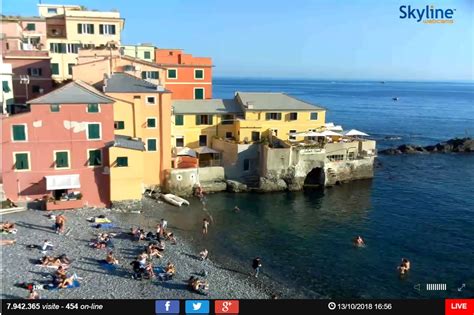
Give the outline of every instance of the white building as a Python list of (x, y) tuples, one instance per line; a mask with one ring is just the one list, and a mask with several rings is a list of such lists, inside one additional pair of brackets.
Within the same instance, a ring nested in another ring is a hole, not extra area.
[(2, 82), (2, 86), (1, 101), (2, 104), (1, 111), (2, 114), (7, 113), (7, 105), (10, 105), (14, 103), (14, 98), (12, 80), (12, 65), (3, 63), (3, 60), (0, 60), (0, 78)]

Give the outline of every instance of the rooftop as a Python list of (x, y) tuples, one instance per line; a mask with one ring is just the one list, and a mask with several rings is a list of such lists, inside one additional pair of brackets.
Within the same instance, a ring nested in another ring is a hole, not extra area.
[(15, 16), (11, 15), (7, 16), (5, 15), (1, 15), (1, 20), (4, 21), (45, 21), (45, 19), (44, 17), (34, 16)]
[(79, 80), (76, 80), (65, 85), (47, 94), (41, 96), (37, 98), (31, 100), (26, 103), (30, 104), (80, 104), (95, 103), (106, 104), (113, 103), (114, 101), (91, 86)]
[(243, 92), (236, 92), (236, 99), (239, 100), (242, 105), (246, 111), (267, 111), (272, 110), (276, 111), (297, 110), (309, 111), (312, 110), (325, 110), (324, 108), (305, 102), (290, 96), (284, 93), (273, 93)]
[(176, 100), (172, 102), (173, 109), (175, 114), (200, 114), (223, 113), (242, 113), (242, 110), (239, 104), (233, 99), (209, 99), (207, 100)]
[(119, 147), (129, 149), (143, 151), (145, 150), (145, 146), (143, 142), (139, 139), (135, 139), (128, 136), (119, 135), (115, 135), (115, 139), (114, 141), (107, 144), (109, 146)]
[(152, 83), (145, 80), (140, 79), (126, 73), (113, 73), (110, 78), (106, 79), (103, 87), (103, 91), (107, 93), (169, 93), (169, 91), (164, 89), (163, 87)]

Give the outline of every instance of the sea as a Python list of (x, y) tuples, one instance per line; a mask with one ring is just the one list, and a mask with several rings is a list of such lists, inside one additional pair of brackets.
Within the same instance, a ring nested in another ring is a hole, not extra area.
[[(188, 208), (170, 208), (164, 213), (171, 224), (193, 239), (197, 249), (206, 247), (209, 251), (211, 259), (224, 262), (229, 260), (251, 273), (251, 260), (259, 255), (263, 264), (262, 272), (280, 283), (274, 290), (278, 293), (280, 286), (302, 293), (308, 298), (423, 298), (474, 297), (474, 154), (416, 154), (418, 155), (379, 156), (376, 163), (375, 176), (372, 180), (361, 180), (322, 190), (260, 194), (250, 193), (223, 193), (209, 194), (206, 198), (206, 207), (213, 219), (209, 233), (204, 239), (200, 234), (203, 215), (202, 205), (195, 199)], [(342, 125), (346, 130), (354, 128), (368, 133), (371, 139), (377, 140), (378, 149), (398, 146), (403, 143), (427, 145), (457, 137), (474, 136), (474, 82), (402, 82), (330, 81), (275, 79), (218, 78), (213, 81), (213, 98), (233, 98), (235, 91), (282, 92), (327, 109), (327, 121)], [(411, 267), (408, 275), (401, 277), (396, 270), (402, 258), (410, 259)], [(351, 239), (360, 234), (367, 244), (362, 248), (354, 248)], [(427, 291), (427, 284), (446, 284), (446, 291)], [(232, 210), (236, 205), (242, 210), (238, 214)]]

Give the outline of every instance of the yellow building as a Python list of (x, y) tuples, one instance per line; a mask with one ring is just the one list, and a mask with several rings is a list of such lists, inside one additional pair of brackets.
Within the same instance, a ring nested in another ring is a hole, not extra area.
[(103, 89), (106, 95), (115, 100), (114, 107), (114, 116), (115, 140), (109, 147), (111, 188), (111, 201), (135, 199), (140, 199), (146, 187), (161, 186), (165, 181), (165, 172), (171, 168), (171, 121), (171, 93), (158, 86), (125, 73), (115, 73), (105, 80)]
[(295, 141), (302, 140), (302, 138), (291, 134), (313, 130), (320, 130), (325, 124), (326, 109), (305, 102), (289, 96), (283, 93), (250, 93), (236, 92), (234, 99), (186, 100), (179, 100), (173, 101), (172, 135), (172, 147), (187, 147), (194, 148), (212, 145), (212, 137), (234, 140), (238, 143), (260, 142), (264, 137), (274, 136), (283, 140)]
[(38, 4), (39, 16), (46, 18), (47, 36), (47, 46), (50, 52), (52, 73), (52, 78), (58, 81), (60, 81), (72, 78), (72, 68), (77, 62), (78, 53), (79, 49), (106, 46), (106, 45), (119, 46), (121, 39), (121, 35), (124, 25), (124, 19), (120, 17), (120, 12), (115, 12), (93, 11), (77, 5), (60, 5)]

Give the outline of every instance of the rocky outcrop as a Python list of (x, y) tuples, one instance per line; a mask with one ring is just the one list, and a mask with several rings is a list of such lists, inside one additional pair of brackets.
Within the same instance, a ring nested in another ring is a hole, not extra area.
[(217, 192), (224, 191), (227, 189), (227, 185), (225, 181), (215, 181), (213, 182), (201, 182), (201, 186), (202, 186), (204, 192), (207, 193)]
[(237, 193), (241, 192), (245, 192), (249, 191), (247, 185), (237, 181), (233, 180), (227, 180), (226, 183), (228, 192), (233, 192)]
[(470, 138), (454, 138), (456, 139), (451, 139), (445, 142), (439, 143), (435, 145), (422, 146), (410, 145), (405, 144), (400, 146), (396, 148), (391, 148), (379, 151), (379, 154), (391, 155), (408, 154), (433, 153), (457, 153), (466, 152), (464, 153), (474, 152), (474, 139)]
[(257, 191), (262, 192), (283, 191), (287, 189), (288, 188), (286, 183), (283, 179), (276, 177), (260, 177), (259, 187)]

